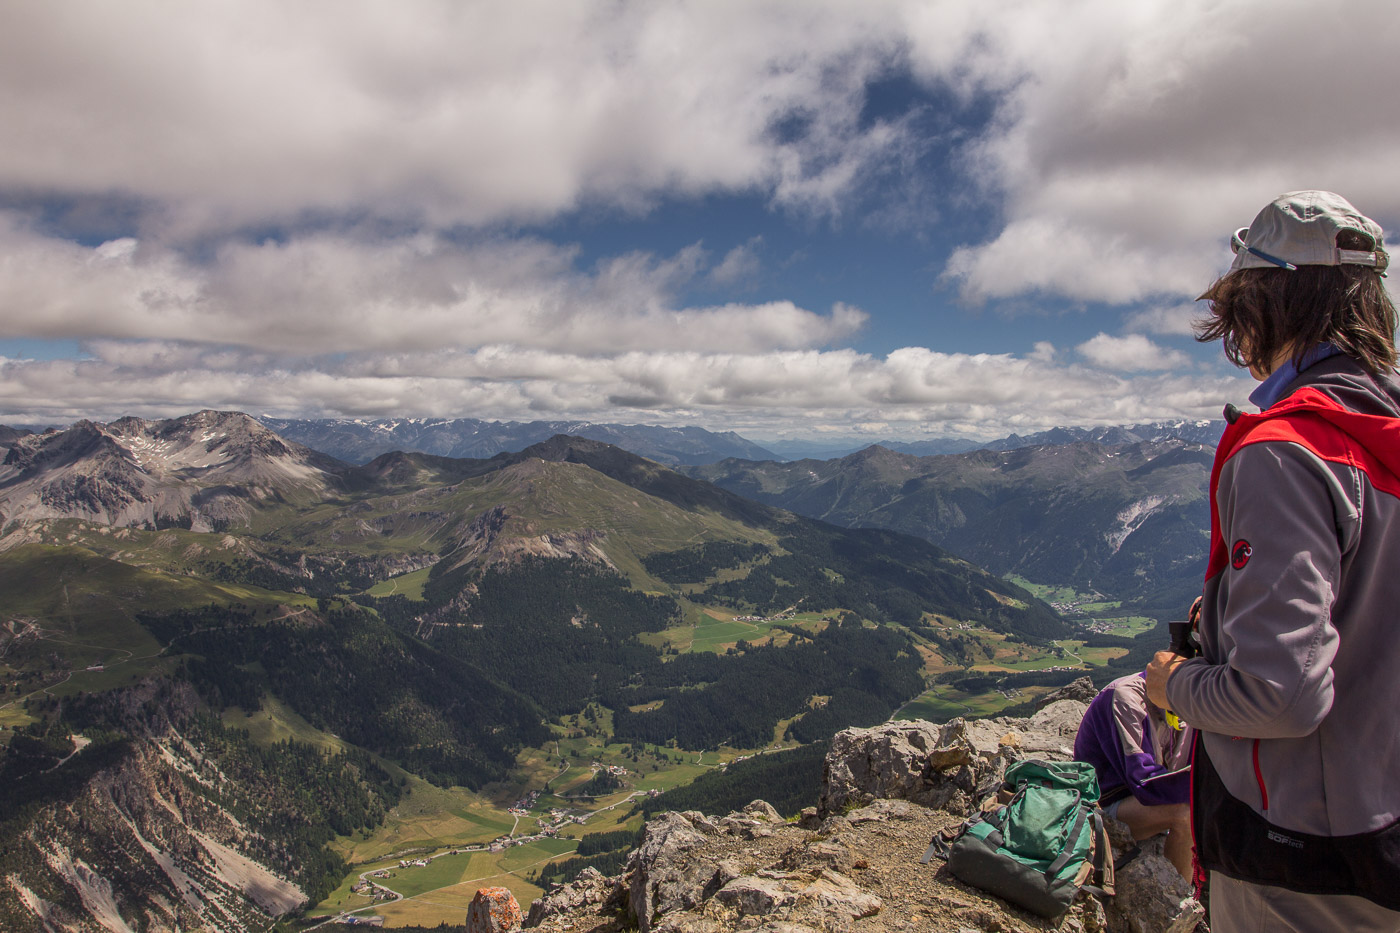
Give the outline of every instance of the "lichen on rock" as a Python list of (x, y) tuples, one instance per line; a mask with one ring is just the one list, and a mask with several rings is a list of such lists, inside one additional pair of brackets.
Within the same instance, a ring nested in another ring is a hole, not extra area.
[(508, 888), (499, 886), (478, 889), (469, 907), (466, 916), (466, 933), (508, 933), (521, 929), (523, 918), (518, 902)]

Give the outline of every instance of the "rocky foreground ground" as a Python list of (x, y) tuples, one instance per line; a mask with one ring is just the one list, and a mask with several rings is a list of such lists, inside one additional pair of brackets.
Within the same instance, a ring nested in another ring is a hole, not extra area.
[[(651, 820), (624, 873), (610, 878), (589, 870), (572, 883), (555, 887), (533, 904), (525, 925), (549, 933), (728, 933), (884, 933), (926, 931), (1013, 933), (1051, 929), (1077, 933), (1189, 933), (1202, 918), (1201, 907), (1161, 853), (1161, 839), (1149, 841), (1117, 873), (1117, 895), (1102, 901), (1083, 893), (1063, 918), (1049, 922), (957, 881), (937, 859), (926, 865), (919, 861), (933, 834), (959, 823), (997, 789), (1008, 763), (1027, 757), (1066, 760), (1091, 689), (1085, 681), (1065, 693), (1082, 699), (1055, 699), (1029, 719), (955, 720), (949, 723), (899, 722), (838, 733), (826, 760), (824, 788), (820, 801), (791, 823), (761, 800), (725, 817), (670, 812)], [(1134, 848), (1124, 826), (1112, 824), (1120, 859)]]

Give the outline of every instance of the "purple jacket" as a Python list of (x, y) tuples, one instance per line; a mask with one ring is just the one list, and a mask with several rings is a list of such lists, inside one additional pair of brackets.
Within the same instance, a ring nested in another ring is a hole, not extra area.
[(1163, 711), (1147, 700), (1144, 676), (1140, 673), (1119, 678), (1107, 685), (1092, 701), (1081, 723), (1074, 745), (1074, 758), (1094, 765), (1098, 776), (1101, 801), (1110, 802), (1131, 795), (1147, 806), (1187, 803), (1189, 796), (1189, 763), (1192, 734), (1189, 727), (1178, 733), (1166, 724)]

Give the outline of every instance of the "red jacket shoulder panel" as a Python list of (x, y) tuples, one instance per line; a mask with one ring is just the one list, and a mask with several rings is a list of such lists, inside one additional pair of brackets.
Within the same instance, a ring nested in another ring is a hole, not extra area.
[(1210, 556), (1206, 574), (1208, 580), (1223, 570), (1229, 559), (1228, 544), (1223, 540), (1216, 498), (1220, 474), (1226, 462), (1243, 448), (1257, 443), (1282, 442), (1298, 444), (1325, 461), (1345, 464), (1365, 472), (1374, 488), (1400, 497), (1400, 419), (1351, 412), (1317, 389), (1306, 387), (1262, 413), (1242, 415), (1226, 429), (1218, 446), (1212, 470), (1209, 489), (1212, 524)]

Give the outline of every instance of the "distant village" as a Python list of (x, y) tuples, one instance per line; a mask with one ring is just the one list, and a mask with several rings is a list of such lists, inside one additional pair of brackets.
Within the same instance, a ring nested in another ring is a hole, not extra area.
[(1115, 620), (1094, 620), (1084, 627), (1087, 631), (1098, 634), (1114, 634), (1118, 624)]
[[(485, 851), (495, 853), (544, 838), (557, 838), (561, 829), (568, 825), (584, 825), (595, 812), (571, 808), (551, 808), (544, 814), (536, 815), (537, 832), (529, 835), (502, 834), (488, 843), (455, 847), (432, 855), (398, 859), (397, 869), (406, 870), (429, 866), (434, 859), (446, 856)], [(379, 882), (395, 876), (395, 871), (388, 867), (370, 872), (366, 872), (352, 888), (352, 892), (375, 901), (398, 900), (402, 896)], [(516, 817), (530, 816), (542, 793), (540, 789), (528, 791), (506, 811)], [(337, 922), (362, 925), (381, 926), (384, 920), (380, 917), (357, 917), (343, 912)], [(594, 760), (590, 765), (593, 773), (605, 772), (617, 777), (626, 777), (630, 772), (620, 765), (606, 765)], [(661, 793), (657, 788), (645, 792), (646, 796), (655, 797)]]
[(760, 623), (782, 621), (789, 621), (795, 618), (795, 613), (791, 611), (786, 611), (773, 616), (747, 615), (734, 616), (733, 620), (738, 622), (753, 623)]

